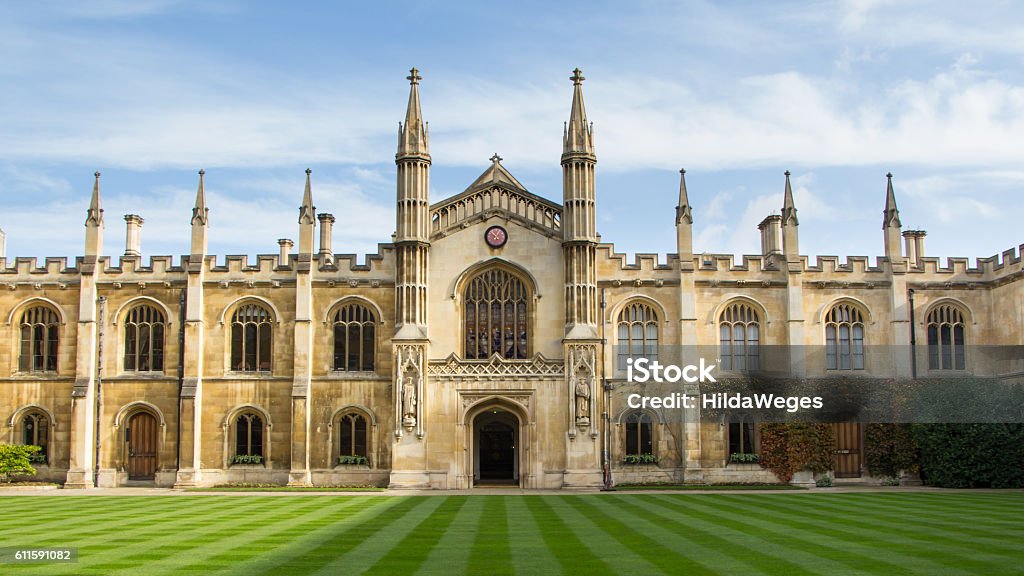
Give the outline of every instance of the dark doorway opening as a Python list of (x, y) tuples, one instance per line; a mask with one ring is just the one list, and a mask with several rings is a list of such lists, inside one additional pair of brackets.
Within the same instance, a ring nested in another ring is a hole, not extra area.
[(493, 409), (478, 415), (474, 421), (474, 438), (475, 448), (474, 473), (476, 485), (518, 485), (519, 480), (518, 457), (518, 444), (519, 422), (513, 414), (499, 409)]

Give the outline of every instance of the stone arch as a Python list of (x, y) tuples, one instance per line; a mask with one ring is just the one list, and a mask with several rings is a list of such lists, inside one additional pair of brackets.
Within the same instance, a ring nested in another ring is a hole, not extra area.
[(273, 426), (269, 411), (255, 404), (249, 403), (241, 403), (228, 410), (222, 423), (223, 449), (224, 470), (231, 466), (233, 459), (231, 445), (233, 437), (232, 427), (237, 417), (246, 412), (255, 412), (263, 421), (264, 436), (263, 441), (264, 465), (270, 467), (272, 456), (272, 448), (271, 435)]
[(323, 323), (328, 326), (333, 322), (332, 316), (338, 308), (351, 302), (357, 302), (370, 308), (375, 315), (377, 320), (376, 324), (383, 326), (385, 323), (385, 316), (381, 308), (372, 300), (360, 295), (347, 295), (333, 301), (327, 308), (324, 315)]
[(535, 467), (536, 458), (539, 447), (535, 439), (534, 427), (528, 406), (516, 400), (500, 395), (491, 395), (474, 401), (465, 407), (460, 424), (465, 432), (459, 436), (465, 456), (462, 463), (462, 475), (465, 480), (464, 488), (472, 488), (478, 476), (478, 448), (476, 444), (477, 430), (477, 419), (489, 411), (496, 410), (509, 414), (516, 420), (514, 473), (518, 478), (518, 486), (530, 488), (532, 476), (536, 474)]
[(836, 296), (818, 309), (816, 316), (818, 324), (823, 324), (827, 321), (825, 319), (828, 314), (835, 306), (845, 304), (853, 305), (859, 309), (864, 316), (865, 324), (874, 324), (874, 316), (869, 306), (861, 299), (851, 296)]
[(165, 320), (164, 324), (169, 327), (173, 324), (172, 319), (173, 317), (169, 308), (161, 301), (152, 297), (140, 295), (132, 298), (123, 303), (115, 312), (112, 318), (112, 325), (116, 326), (123, 324), (122, 320), (127, 313), (137, 305), (143, 302), (153, 305), (164, 313)]
[(218, 322), (222, 325), (226, 324), (229, 314), (233, 313), (239, 306), (248, 302), (254, 302), (265, 306), (270, 310), (272, 317), (272, 323), (277, 324), (281, 324), (281, 314), (275, 305), (269, 300), (260, 296), (250, 295), (246, 295), (235, 299), (224, 308)]
[(663, 323), (667, 324), (669, 321), (669, 316), (664, 306), (656, 299), (647, 295), (634, 292), (625, 296), (610, 308), (609, 315), (606, 321), (611, 324), (615, 324), (620, 313), (626, 306), (634, 302), (640, 301), (653, 307), (660, 318), (659, 323)]
[(329, 462), (328, 467), (333, 467), (336, 463), (335, 457), (339, 455), (338, 445), (339, 441), (336, 437), (335, 425), (341, 417), (351, 413), (359, 414), (366, 419), (368, 427), (367, 432), (367, 454), (371, 468), (380, 468), (380, 443), (378, 421), (374, 412), (367, 406), (360, 404), (348, 404), (339, 408), (333, 412), (327, 424), (329, 439)]
[(498, 256), (473, 264), (462, 271), (451, 284), (449, 288), (450, 299), (457, 301), (461, 299), (461, 295), (468, 281), (475, 277), (480, 273), (492, 267), (504, 268), (524, 281), (534, 300), (541, 298), (540, 285), (535, 276), (523, 266)]
[(7, 324), (12, 325), (18, 312), (34, 304), (42, 304), (53, 308), (57, 315), (60, 325), (67, 325), (66, 315), (63, 309), (58, 303), (51, 299), (39, 296), (28, 298), (17, 303), (11, 310), (8, 316)]

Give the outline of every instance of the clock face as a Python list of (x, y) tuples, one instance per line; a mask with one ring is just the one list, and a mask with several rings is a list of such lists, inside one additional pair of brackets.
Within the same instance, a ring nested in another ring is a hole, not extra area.
[(493, 248), (500, 248), (507, 242), (508, 236), (506, 230), (500, 226), (493, 226), (488, 228), (485, 234), (485, 240), (487, 244)]

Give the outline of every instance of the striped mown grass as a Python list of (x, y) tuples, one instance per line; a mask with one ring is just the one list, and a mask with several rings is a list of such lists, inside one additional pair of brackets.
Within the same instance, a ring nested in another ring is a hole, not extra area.
[(1024, 574), (1024, 493), (1016, 492), (927, 492), (747, 494), (627, 494), (468, 496), (464, 495), (404, 496), (22, 496), (0, 498), (0, 546), (78, 547), (78, 563), (0, 565), (0, 574), (445, 574), (587, 574)]

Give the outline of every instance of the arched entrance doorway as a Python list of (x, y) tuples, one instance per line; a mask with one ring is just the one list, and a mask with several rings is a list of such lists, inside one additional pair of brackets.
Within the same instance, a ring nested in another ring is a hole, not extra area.
[(154, 480), (157, 467), (158, 438), (157, 431), (157, 419), (147, 411), (138, 411), (130, 417), (126, 432), (128, 459), (128, 480)]
[(475, 485), (520, 486), (520, 425), (519, 418), (511, 412), (495, 407), (479, 413), (473, 420), (473, 476)]

